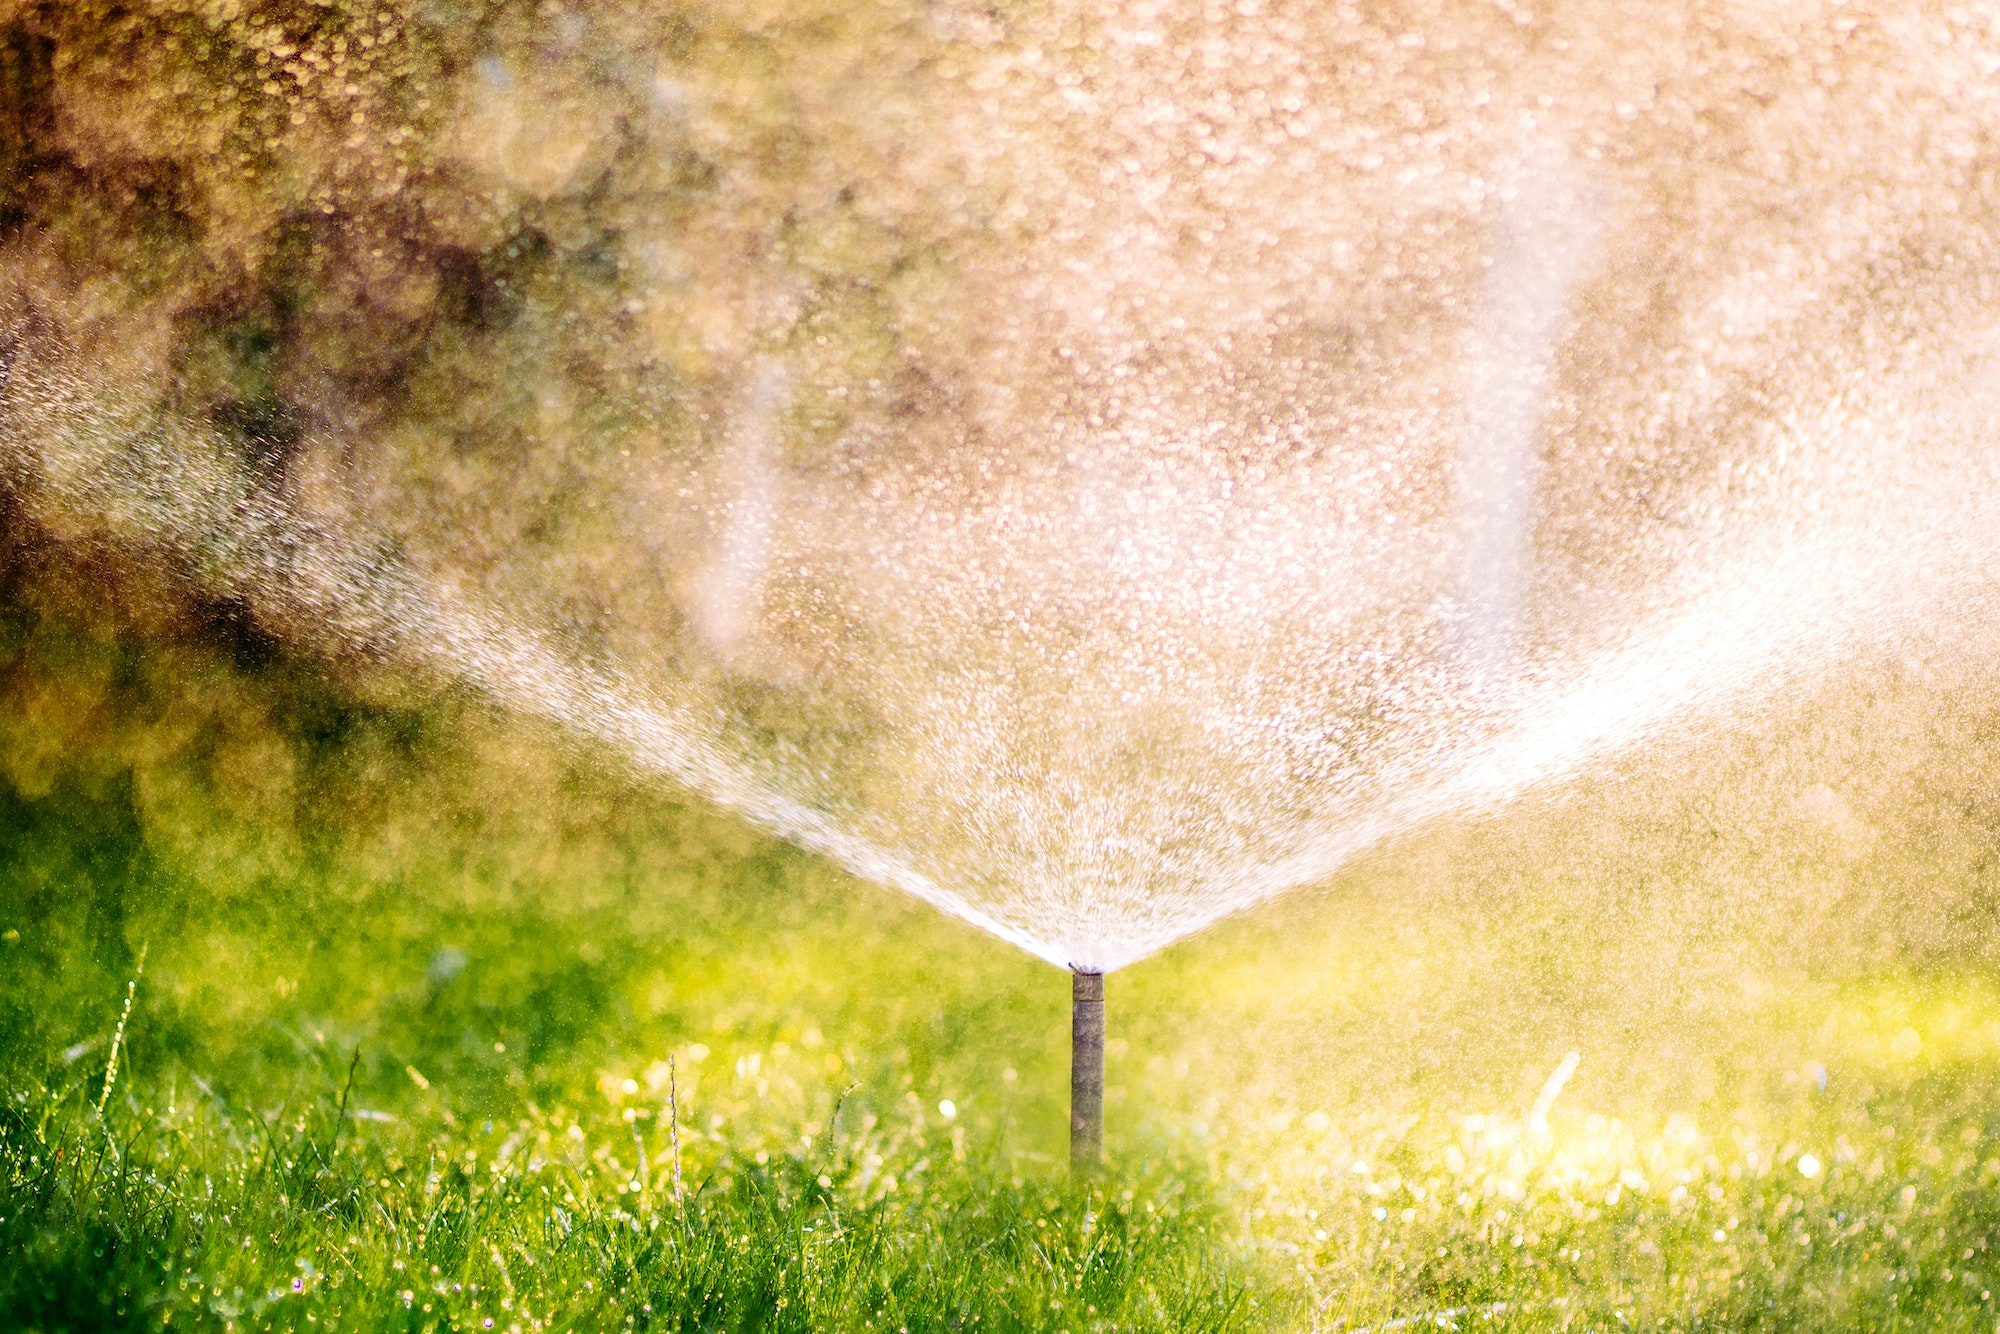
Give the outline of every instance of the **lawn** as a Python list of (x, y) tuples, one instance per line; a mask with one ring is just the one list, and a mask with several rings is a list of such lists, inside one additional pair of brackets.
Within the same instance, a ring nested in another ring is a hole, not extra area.
[[(1063, 1164), (1066, 980), (1008, 947), (771, 841), (726, 815), (462, 692), (283, 652), (228, 606), (183, 600), (136, 568), (85, 562), (18, 516), (9, 524), (0, 828), (1, 1325), (22, 1329), (1365, 1329), (1419, 1316), (1462, 1328), (1990, 1329), (2000, 1161), (2000, 993), (1983, 974), (1979, 884), (1940, 835), (1907, 852), (1731, 824), (1768, 795), (1754, 747), (1671, 762), (1531, 810), (1430, 832), (1110, 979), (1109, 1168), (1079, 1183)], [(1885, 878), (1923, 888), (1923, 872), (1972, 887), (1872, 902)]]

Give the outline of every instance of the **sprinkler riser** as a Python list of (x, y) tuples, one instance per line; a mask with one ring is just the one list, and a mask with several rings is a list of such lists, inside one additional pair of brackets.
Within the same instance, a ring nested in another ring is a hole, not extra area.
[(1072, 1173), (1086, 1174), (1095, 1170), (1102, 1162), (1104, 1014), (1104, 981), (1102, 973), (1078, 971), (1073, 974), (1073, 985), (1070, 1153)]

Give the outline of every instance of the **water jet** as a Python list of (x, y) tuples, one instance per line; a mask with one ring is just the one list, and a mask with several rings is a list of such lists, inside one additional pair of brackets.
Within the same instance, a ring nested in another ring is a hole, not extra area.
[(1104, 1020), (1104, 974), (1080, 969), (1073, 971), (1072, 1055), (1071, 1072), (1070, 1156), (1072, 1173), (1081, 1176), (1090, 1174), (1102, 1164)]

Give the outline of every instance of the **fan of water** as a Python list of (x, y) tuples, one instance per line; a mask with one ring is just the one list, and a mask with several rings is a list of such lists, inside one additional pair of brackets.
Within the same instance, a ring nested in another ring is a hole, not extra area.
[[(882, 883), (919, 896), (1061, 966), (1116, 969), (1438, 814), (1490, 806), (1683, 728), (1711, 727), (1866, 650), (1978, 648), (1991, 628), (2000, 316), (2000, 31), (1980, 16), (1721, 6), (1284, 5), (889, 8), (879, 27), (730, 11), (681, 56), (642, 18), (564, 10), (438, 79), (437, 175), (382, 174), (405, 194), (453, 186), (480, 299), (511, 313), (427, 327), (422, 355), (385, 382), (315, 362), (308, 315), (278, 395), (297, 426), (275, 452), (189, 396), (192, 301), (92, 290), (91, 265), (33, 232), (11, 240), (6, 452), (18, 487), (48, 520), (156, 544), (284, 633), (427, 665), (553, 718)], [(357, 307), (431, 264), (433, 304), (453, 273), (328, 178), (326, 216), (298, 233), (356, 271)], [(59, 126), (86, 134), (86, 92), (68, 88)]]

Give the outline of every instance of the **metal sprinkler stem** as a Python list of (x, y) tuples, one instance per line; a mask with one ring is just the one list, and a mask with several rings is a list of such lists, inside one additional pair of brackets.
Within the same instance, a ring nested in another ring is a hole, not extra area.
[(1102, 1157), (1104, 1017), (1104, 981), (1102, 973), (1079, 971), (1073, 973), (1071, 1128), (1071, 1170), (1078, 1175), (1089, 1174), (1101, 1165)]

